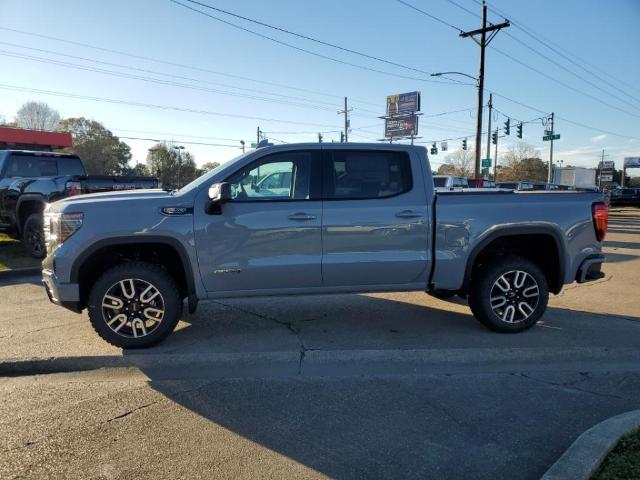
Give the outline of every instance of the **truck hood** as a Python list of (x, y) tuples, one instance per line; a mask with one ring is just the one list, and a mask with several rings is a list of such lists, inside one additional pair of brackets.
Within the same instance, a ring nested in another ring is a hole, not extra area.
[(144, 201), (159, 201), (171, 199), (176, 201), (167, 203), (176, 204), (181, 204), (180, 200), (169, 192), (159, 189), (142, 189), (138, 190), (133, 190), (114, 192), (110, 192), (87, 194), (64, 198), (49, 205), (51, 211), (68, 211), (71, 209), (80, 209), (93, 206), (98, 207), (103, 206), (107, 204), (111, 207), (116, 206), (121, 206), (125, 207), (131, 201), (139, 202)]

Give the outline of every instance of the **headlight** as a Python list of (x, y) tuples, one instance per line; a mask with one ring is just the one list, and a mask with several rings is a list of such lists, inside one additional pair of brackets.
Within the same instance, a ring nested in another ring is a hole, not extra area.
[(45, 220), (44, 224), (45, 238), (47, 245), (54, 246), (63, 242), (76, 232), (82, 225), (83, 221), (83, 213), (45, 213)]

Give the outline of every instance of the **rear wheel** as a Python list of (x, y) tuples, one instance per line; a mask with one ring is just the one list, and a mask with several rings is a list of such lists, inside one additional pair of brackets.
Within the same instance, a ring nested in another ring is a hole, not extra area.
[(90, 293), (88, 307), (91, 324), (98, 334), (109, 343), (120, 348), (142, 348), (158, 343), (171, 333), (179, 320), (182, 305), (182, 301), (174, 280), (165, 270), (156, 265), (143, 262), (132, 262), (115, 266), (103, 274), (95, 283)]
[(40, 213), (34, 213), (29, 216), (24, 224), (22, 241), (29, 255), (34, 258), (41, 259), (46, 256), (46, 250), (43, 226), (43, 215)]
[(548, 283), (545, 276), (536, 264), (526, 259), (514, 256), (496, 257), (493, 263), (482, 267), (475, 273), (469, 296), (469, 305), (474, 315), (479, 321), (492, 330), (505, 333), (511, 333), (520, 332), (529, 328), (537, 322), (546, 310), (548, 299)]

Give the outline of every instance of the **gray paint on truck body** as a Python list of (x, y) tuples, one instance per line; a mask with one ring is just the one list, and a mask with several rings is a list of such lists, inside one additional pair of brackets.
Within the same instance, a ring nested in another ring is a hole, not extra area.
[[(95, 245), (117, 244), (126, 238), (128, 243), (155, 241), (162, 238), (179, 249), (193, 276), (191, 294), (199, 299), (235, 296), (396, 290), (458, 290), (463, 287), (469, 260), (477, 253), (477, 247), (496, 236), (532, 232), (548, 232), (555, 238), (560, 249), (562, 283), (574, 282), (578, 267), (584, 259), (601, 251), (601, 243), (596, 240), (592, 219), (591, 204), (602, 199), (600, 194), (572, 193), (454, 192), (435, 195), (426, 149), (422, 147), (392, 144), (324, 144), (312, 143), (266, 147), (245, 154), (204, 175), (177, 192), (139, 191), (87, 195), (60, 200), (47, 207), (49, 212), (84, 213), (84, 222), (81, 228), (66, 241), (53, 249), (43, 263), (43, 277), (55, 295), (73, 290), (80, 264), (95, 250)], [(406, 152), (410, 158), (413, 186), (408, 192), (387, 198), (360, 200), (323, 200), (232, 202), (223, 205), (221, 215), (206, 214), (209, 186), (224, 181), (241, 168), (266, 155), (300, 150), (316, 152), (339, 150), (364, 150)], [(184, 207), (190, 212), (185, 215), (164, 215), (161, 208)], [(287, 219), (302, 212), (314, 217), (301, 222)], [(398, 214), (406, 211), (416, 215), (409, 219)]]

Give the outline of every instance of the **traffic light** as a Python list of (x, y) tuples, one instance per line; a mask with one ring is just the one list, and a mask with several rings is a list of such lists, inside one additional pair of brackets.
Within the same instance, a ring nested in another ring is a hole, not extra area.
[(462, 148), (463, 150), (467, 150), (467, 140), (466, 138), (462, 140)]
[(523, 126), (522, 122), (517, 125), (517, 137), (521, 139), (523, 138)]
[(510, 135), (510, 118), (508, 118), (504, 123), (504, 131), (505, 135)]
[(340, 142), (343, 143), (344, 143), (344, 133), (342, 130), (340, 133)]
[(438, 150), (435, 141), (432, 145), (430, 152), (432, 155), (436, 155), (438, 154)]
[(493, 134), (492, 132), (492, 144), (497, 145), (498, 133), (496, 130)]
[(322, 133), (318, 133), (318, 139), (319, 143), (322, 143), (323, 141), (323, 137)]

